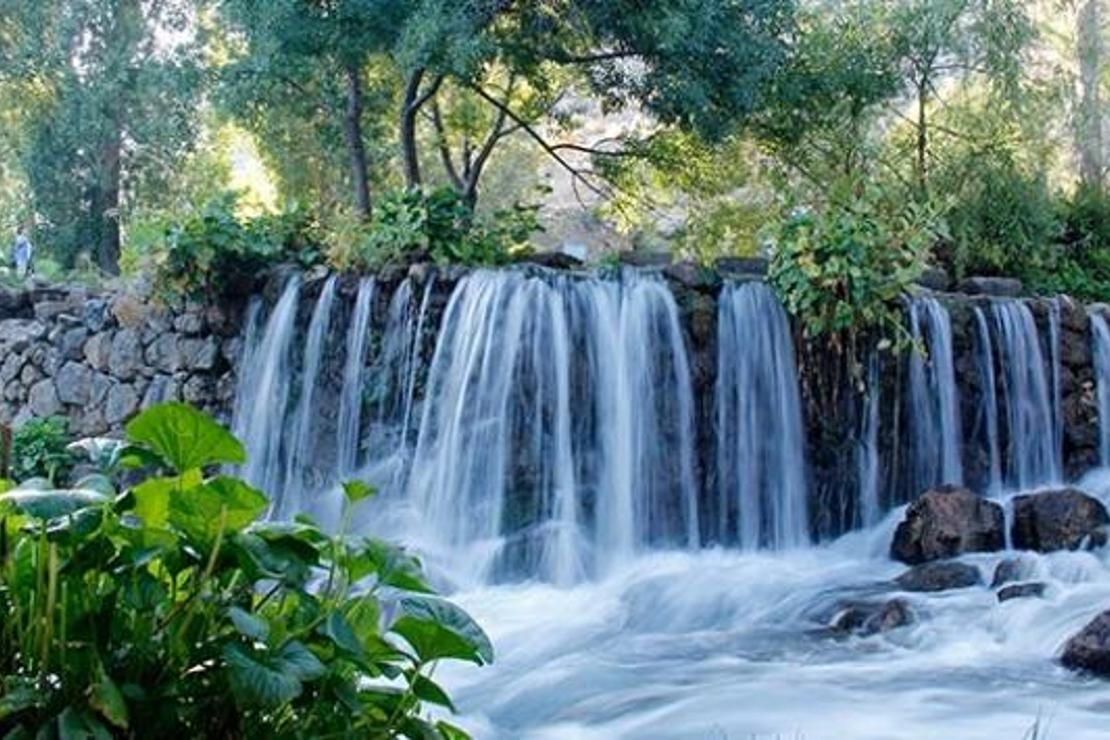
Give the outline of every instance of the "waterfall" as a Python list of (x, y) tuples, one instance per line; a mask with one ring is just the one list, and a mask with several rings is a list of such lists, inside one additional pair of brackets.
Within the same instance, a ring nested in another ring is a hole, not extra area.
[(376, 289), (376, 280), (364, 277), (360, 282), (346, 340), (342, 391), (341, 389), (336, 441), (338, 460), (338, 471), (342, 477), (353, 473), (357, 467), (359, 455), (365, 361), (371, 311)]
[(958, 393), (955, 381), (950, 318), (946, 309), (934, 297), (918, 296), (910, 300), (909, 309), (911, 332), (915, 344), (909, 360), (909, 391), (913, 453), (915, 464), (914, 484), (919, 489), (914, 494), (943, 483), (962, 485), (963, 477), (960, 455), (961, 439)]
[(1096, 375), (1100, 434), (1100, 461), (1103, 466), (1110, 465), (1110, 326), (1102, 313), (1092, 312), (1090, 316), (1093, 344), (1094, 367)]
[(805, 444), (793, 344), (786, 315), (770, 288), (758, 282), (724, 287), (718, 308), (717, 457), (719, 491), (717, 525), (719, 537), (733, 532), (743, 548), (799, 546), (808, 540), (806, 500)]
[(982, 399), (980, 417), (985, 425), (989, 458), (989, 475), (987, 491), (996, 495), (1002, 489), (1001, 457), (1000, 453), (997, 390), (992, 341), (986, 314), (981, 307), (975, 307), (978, 347), (977, 359), (982, 390)]
[(620, 282), (508, 271), (478, 271), (463, 279), (450, 297), (428, 374), (417, 443), (408, 485), (409, 497), (426, 524), (441, 540), (454, 545), (495, 544), (495, 571), (513, 575), (535, 574), (560, 584), (576, 581), (649, 545), (697, 545), (697, 495), (693, 459), (693, 405), (688, 363), (674, 299), (660, 280), (627, 274)]
[(1055, 445), (1054, 420), (1048, 379), (1036, 325), (1029, 307), (1019, 301), (1012, 300), (995, 303), (992, 307), (1001, 362), (1008, 447), (1008, 483), (1021, 489), (1059, 480), (1061, 476), (1060, 464)]
[(325, 281), (315, 305), (308, 327), (302, 358), (300, 393), (296, 409), (291, 422), (292, 444), (286, 455), (284, 476), (281, 486), (274, 489), (273, 510), (276, 516), (289, 516), (302, 510), (303, 494), (310, 484), (306, 477), (313, 454), (314, 440), (314, 422), (319, 416), (319, 410), (315, 406), (315, 395), (319, 380), (324, 344), (329, 332), (336, 289), (337, 277), (332, 275)]
[(880, 464), (878, 444), (878, 438), (880, 423), (880, 378), (881, 364), (879, 354), (873, 351), (868, 363), (867, 387), (858, 446), (859, 508), (859, 521), (862, 527), (870, 527), (877, 523), (881, 516), (879, 489)]
[(285, 433), (284, 417), (292, 382), (291, 347), (294, 336), (301, 281), (299, 275), (290, 278), (266, 323), (260, 339), (255, 343), (250, 335), (257, 332), (258, 313), (253, 322), (248, 322), (248, 331), (244, 341), (244, 359), (241, 370), (233, 428), (246, 446), (247, 462), (242, 472), (243, 477), (253, 485), (268, 493), (280, 490), (282, 481), (282, 452)]

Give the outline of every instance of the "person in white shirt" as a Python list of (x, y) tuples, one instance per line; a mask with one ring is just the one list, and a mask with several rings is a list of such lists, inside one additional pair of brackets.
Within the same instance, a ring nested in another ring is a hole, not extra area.
[(12, 263), (14, 264), (17, 275), (21, 278), (25, 277), (32, 272), (33, 247), (23, 228), (21, 226), (17, 232), (16, 238), (12, 248)]

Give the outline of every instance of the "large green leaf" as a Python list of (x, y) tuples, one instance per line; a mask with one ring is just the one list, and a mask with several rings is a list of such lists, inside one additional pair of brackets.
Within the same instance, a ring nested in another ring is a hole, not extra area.
[(420, 659), (425, 662), (445, 658), (453, 658), (481, 664), (492, 662), (494, 656), (492, 644), (485, 633), (463, 609), (445, 600), (426, 596), (407, 596), (400, 600), (399, 605), (402, 616), (391, 626), (391, 631), (403, 637), (415, 650)]
[(203, 479), (199, 470), (191, 469), (180, 476), (148, 478), (131, 489), (129, 493), (134, 500), (133, 512), (149, 527), (164, 527), (168, 522), (171, 496), (179, 496), (202, 485)]
[(208, 543), (215, 539), (221, 526), (221, 516), (225, 533), (240, 531), (256, 519), (267, 507), (267, 499), (260, 491), (235, 478), (220, 476), (192, 489), (179, 493), (172, 493), (169, 502), (168, 520), (170, 524), (191, 538), (201, 543)]
[(321, 634), (333, 642), (337, 647), (350, 654), (357, 656), (363, 655), (364, 650), (352, 626), (340, 611), (332, 611), (318, 629)]
[(102, 471), (112, 470), (118, 465), (122, 453), (128, 446), (125, 441), (107, 437), (92, 437), (82, 439), (68, 445), (67, 449), (74, 454), (82, 454), (95, 466)]
[(269, 635), (269, 625), (265, 620), (238, 607), (231, 607), (228, 611), (228, 615), (238, 632), (251, 639), (263, 643)]
[(145, 445), (159, 454), (178, 472), (213, 464), (228, 463), (238, 464), (245, 462), (245, 451), (242, 445), (230, 432), (203, 413), (187, 404), (176, 402), (169, 402), (152, 406), (143, 412), (127, 425), (127, 432), (130, 438), (137, 443)]
[(99, 679), (88, 690), (89, 705), (94, 709), (111, 724), (122, 729), (127, 729), (129, 722), (129, 717), (126, 703), (120, 690), (101, 667)]
[(0, 495), (0, 505), (6, 504), (31, 517), (47, 520), (71, 514), (82, 509), (102, 505), (111, 499), (98, 491), (79, 489), (42, 490), (25, 489), (21, 487), (9, 491)]
[(351, 480), (341, 484), (346, 497), (350, 503), (356, 503), (362, 500), (370, 497), (376, 494), (376, 489), (372, 486), (360, 480)]
[(228, 668), (231, 687), (238, 701), (244, 705), (277, 708), (301, 695), (303, 682), (313, 680), (322, 676), (326, 670), (323, 664), (301, 643), (292, 641), (276, 652), (255, 651), (233, 643), (226, 646), (222, 654)]
[(379, 583), (403, 590), (427, 594), (434, 592), (424, 579), (420, 561), (400, 547), (380, 540), (365, 538), (361, 547), (350, 556), (348, 564), (352, 581), (357, 581), (371, 574), (376, 575)]

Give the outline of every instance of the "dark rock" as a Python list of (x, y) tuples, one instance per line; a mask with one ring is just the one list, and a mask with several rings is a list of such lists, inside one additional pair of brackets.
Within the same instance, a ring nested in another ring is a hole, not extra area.
[(1074, 488), (1018, 496), (1013, 499), (1014, 516), (1012, 528), (1012, 540), (1014, 548), (1047, 552), (1062, 550), (1075, 550), (1081, 547), (1093, 548), (1105, 545), (1107, 541), (1106, 525), (1110, 522), (1110, 516), (1100, 501)]
[(63, 358), (71, 360), (80, 360), (83, 355), (83, 348), (89, 333), (82, 325), (67, 329), (63, 332), (60, 338), (59, 345), (59, 350)]
[(34, 305), (33, 310), (35, 317), (41, 321), (50, 321), (62, 314), (69, 308), (68, 303), (64, 301), (42, 301)]
[(0, 287), (0, 316), (7, 318), (24, 318), (28, 316), (32, 310), (29, 296), (25, 291), (15, 290), (10, 290), (6, 288)]
[(970, 295), (985, 295), (1003, 297), (1020, 297), (1023, 291), (1023, 286), (1021, 281), (1015, 278), (989, 277), (968, 277), (958, 283), (956, 291)]
[(147, 364), (160, 371), (167, 373), (174, 373), (182, 367), (182, 355), (178, 335), (167, 333), (159, 336), (150, 343), (145, 350), (144, 357)]
[(837, 632), (846, 633), (853, 633), (864, 637), (886, 632), (911, 624), (916, 620), (913, 611), (904, 599), (896, 598), (882, 603), (864, 602), (851, 602), (843, 605), (831, 620), (830, 628)]
[(92, 335), (86, 342), (83, 351), (86, 362), (95, 369), (100, 370), (104, 370), (108, 369), (111, 353), (111, 349), (113, 338), (112, 333), (101, 333)]
[(193, 338), (185, 339), (180, 342), (182, 364), (185, 369), (194, 370), (210, 370), (215, 367), (219, 354), (219, 347), (215, 339), (211, 336), (203, 338)]
[(933, 592), (970, 587), (980, 585), (982, 581), (978, 568), (967, 564), (956, 562), (933, 562), (915, 566), (895, 579), (895, 584), (902, 590), (914, 592)]
[(156, 375), (150, 382), (142, 399), (141, 406), (147, 408), (158, 403), (180, 400), (180, 388), (171, 375)]
[(891, 547), (891, 557), (909, 564), (918, 564), (951, 557), (970, 552), (988, 552), (1001, 550), (1005, 545), (1005, 521), (1002, 507), (965, 489), (951, 486), (944, 486), (925, 493), (907, 509), (905, 518), (897, 527)]
[(108, 393), (105, 409), (105, 419), (110, 424), (118, 424), (126, 420), (138, 410), (140, 402), (139, 395), (133, 386), (121, 384), (113, 384)]
[(44, 379), (31, 386), (28, 396), (28, 404), (31, 412), (38, 417), (50, 417), (58, 414), (62, 409), (53, 380), (49, 379)]
[(1008, 585), (998, 591), (997, 596), (999, 602), (1003, 602), (1017, 598), (1033, 597), (1038, 598), (1042, 597), (1046, 588), (1046, 584), (1039, 582), (1027, 582)]
[(137, 330), (125, 328), (117, 332), (112, 341), (108, 365), (111, 374), (117, 378), (126, 380), (134, 377), (143, 361), (143, 348)]
[(664, 275), (680, 285), (694, 290), (709, 291), (720, 285), (720, 277), (718, 273), (699, 264), (691, 261), (683, 261), (669, 265), (663, 269)]
[(1061, 658), (1063, 665), (1071, 669), (1088, 671), (1103, 676), (1110, 677), (1110, 611), (1105, 611), (1096, 617), (1066, 643)]
[(991, 583), (991, 588), (997, 588), (1005, 584), (1020, 580), (1024, 575), (1027, 569), (1025, 563), (1019, 558), (1008, 558), (1000, 561), (996, 567)]
[(939, 291), (946, 291), (950, 290), (952, 281), (949, 275), (945, 270), (938, 268), (927, 268), (917, 280), (917, 284), (930, 290)]
[(173, 326), (174, 330), (188, 336), (195, 336), (201, 334), (205, 328), (205, 316), (198, 310), (183, 314), (174, 319)]
[(723, 257), (715, 260), (714, 267), (721, 273), (735, 275), (757, 276), (762, 277), (768, 273), (769, 260), (762, 257)]
[(64, 364), (59, 371), (56, 378), (57, 396), (61, 403), (82, 406), (88, 403), (91, 395), (92, 371), (84, 365), (72, 361)]
[[(556, 251), (554, 252), (538, 252), (527, 256), (521, 261), (557, 270), (567, 270), (574, 269), (582, 265), (582, 261), (571, 255)], [(412, 268), (410, 268), (410, 275), (412, 272)]]
[(107, 326), (109, 319), (108, 302), (102, 299), (94, 298), (86, 301), (82, 309), (82, 318), (86, 327), (90, 332), (95, 333), (102, 331)]
[(670, 264), (672, 260), (672, 253), (665, 251), (639, 250), (632, 250), (619, 252), (619, 259), (622, 264), (637, 267), (655, 267), (664, 266)]
[(5, 352), (21, 352), (25, 350), (34, 342), (44, 337), (48, 331), (46, 325), (36, 320), (12, 319), (0, 320), (0, 348)]

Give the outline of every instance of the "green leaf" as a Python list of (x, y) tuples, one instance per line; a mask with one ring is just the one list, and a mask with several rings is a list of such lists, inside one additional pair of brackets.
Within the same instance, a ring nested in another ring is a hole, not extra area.
[(463, 609), (445, 600), (424, 596), (409, 596), (401, 599), (399, 605), (402, 615), (391, 627), (391, 631), (403, 637), (416, 651), (423, 662), (445, 658), (452, 658), (470, 661), (480, 665), (492, 662), (494, 656), (492, 644), (485, 633)]
[(97, 719), (86, 712), (75, 710), (71, 707), (67, 707), (58, 716), (52, 724), (56, 724), (56, 735), (59, 740), (112, 740), (111, 734)]
[(264, 642), (269, 634), (269, 625), (265, 620), (238, 607), (230, 607), (228, 611), (228, 615), (239, 633), (255, 641)]
[(203, 481), (201, 473), (194, 469), (176, 477), (163, 477), (149, 478), (131, 489), (130, 493), (135, 501), (133, 512), (149, 527), (163, 527), (168, 523), (171, 495), (180, 495), (185, 491), (190, 491), (200, 486)]
[(437, 684), (431, 679), (419, 673), (416, 673), (412, 675), (411, 686), (415, 695), (423, 701), (429, 702), (449, 709), (453, 712), (457, 711), (446, 692)]
[(301, 643), (295, 641), (289, 643), (276, 653), (249, 650), (238, 644), (230, 644), (224, 647), (223, 656), (228, 668), (231, 687), (237, 699), (244, 705), (274, 709), (296, 698), (303, 690), (302, 683), (322, 676), (326, 669), (315, 656)]
[(79, 440), (68, 445), (66, 449), (75, 454), (82, 454), (95, 466), (103, 471), (112, 470), (118, 465), (122, 453), (128, 446), (125, 441), (107, 437), (94, 437)]
[(362, 656), (364, 652), (363, 647), (349, 622), (340, 611), (332, 611), (318, 629), (321, 634), (329, 639), (342, 650), (354, 656)]
[(0, 505), (6, 504), (33, 518), (50, 519), (71, 514), (81, 509), (102, 505), (110, 501), (108, 497), (96, 491), (79, 489), (42, 490), (29, 490), (21, 487), (9, 491), (0, 495)]
[(267, 507), (266, 497), (258, 490), (235, 478), (220, 476), (188, 491), (171, 494), (169, 502), (168, 521), (173, 526), (197, 542), (208, 543), (216, 539), (223, 518), (224, 533), (240, 531), (256, 519)]
[(0, 686), (0, 721), (25, 710), (43, 706), (47, 699), (37, 688), (33, 679), (17, 677), (6, 677)]
[(97, 491), (107, 496), (115, 496), (115, 488), (110, 479), (105, 475), (98, 473), (93, 473), (83, 477), (76, 482), (73, 488)]
[(342, 484), (345, 495), (349, 502), (353, 504), (377, 494), (377, 489), (362, 481), (356, 480), (350, 480)]
[(460, 728), (457, 727), (444, 721), (438, 721), (436, 727), (445, 740), (471, 740), (470, 735)]
[(424, 579), (420, 561), (402, 548), (380, 540), (368, 538), (363, 541), (363, 548), (352, 555), (349, 560), (348, 565), (351, 580), (356, 581), (376, 573), (379, 583), (412, 592), (430, 594), (434, 592)]
[(179, 472), (214, 464), (225, 463), (240, 464), (245, 462), (245, 451), (242, 445), (230, 432), (203, 413), (187, 404), (176, 402), (169, 402), (152, 406), (144, 411), (127, 425), (127, 433), (133, 441), (147, 446), (160, 455), (175, 469)]
[(127, 706), (123, 696), (116, 685), (101, 666), (99, 677), (95, 684), (89, 687), (88, 697), (90, 706), (97, 711), (111, 724), (121, 729), (128, 729), (129, 719)]

